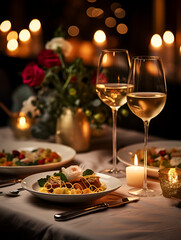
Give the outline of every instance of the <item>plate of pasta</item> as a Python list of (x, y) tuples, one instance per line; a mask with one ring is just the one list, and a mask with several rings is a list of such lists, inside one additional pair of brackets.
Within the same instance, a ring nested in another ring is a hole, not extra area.
[(86, 202), (90, 202), (102, 197), (109, 193), (118, 189), (121, 185), (120, 180), (111, 176), (104, 174), (94, 172), (90, 169), (83, 170), (78, 166), (74, 165), (67, 168), (66, 169), (62, 167), (62, 169), (58, 171), (52, 171), (34, 174), (27, 177), (21, 182), (22, 187), (29, 192), (35, 196), (42, 199), (49, 201), (56, 202), (73, 203)]
[(39, 172), (60, 169), (60, 167), (64, 165), (73, 159), (76, 154), (75, 150), (68, 146), (63, 145), (54, 143), (41, 142), (31, 141), (5, 141), (0, 143), (0, 174), (15, 175), (20, 175), (24, 176)]

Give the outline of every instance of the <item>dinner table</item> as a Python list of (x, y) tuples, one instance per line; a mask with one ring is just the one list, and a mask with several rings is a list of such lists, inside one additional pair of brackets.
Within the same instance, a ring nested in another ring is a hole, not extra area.
[[(158, 191), (160, 194), (153, 197), (140, 197), (138, 201), (123, 205), (119, 207), (111, 208), (82, 216), (65, 221), (56, 221), (54, 215), (58, 213), (62, 213), (70, 210), (74, 210), (92, 205), (132, 196), (128, 192), (131, 187), (127, 186), (125, 170), (127, 166), (122, 162), (118, 160), (118, 166), (122, 171), (122, 177), (119, 178), (121, 186), (116, 190), (90, 203), (84, 202), (72, 203), (54, 202), (41, 199), (25, 190), (20, 192), (18, 196), (12, 197), (2, 193), (0, 196), (0, 234), (5, 237), (0, 239), (19, 239), (34, 240), (38, 239), (47, 240), (116, 240), (124, 239), (123, 240), (131, 239), (140, 240), (150, 239), (179, 240), (181, 229), (181, 202), (177, 199), (167, 198), (163, 196), (158, 178), (148, 176), (148, 187)], [(89, 150), (85, 152), (77, 152), (75, 156), (70, 162), (66, 163), (64, 167), (72, 165), (81, 165), (98, 173), (105, 168), (110, 168), (112, 164), (112, 128), (107, 126), (101, 135), (91, 137), (91, 142)], [(143, 143), (144, 136), (143, 132), (139, 132), (132, 129), (117, 128), (117, 150), (138, 143)], [(15, 137), (11, 128), (8, 126), (0, 128), (0, 144), (4, 141), (20, 141)], [(21, 182), (16, 184), (3, 187), (0, 188), (0, 191), (4, 193), (21, 187)], [(155, 136), (149, 136), (149, 142), (162, 141), (170, 140)], [(0, 182), (9, 177), (0, 174)], [(38, 145), (39, 140), (33, 139)], [(32, 141), (31, 139), (27, 139), (23, 141)]]

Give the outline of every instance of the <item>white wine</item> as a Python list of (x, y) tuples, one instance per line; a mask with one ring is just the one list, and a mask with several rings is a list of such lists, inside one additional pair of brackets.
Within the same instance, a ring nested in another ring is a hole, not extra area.
[(165, 104), (166, 100), (166, 95), (165, 93), (155, 92), (134, 92), (127, 94), (127, 103), (130, 109), (133, 113), (144, 121), (148, 120), (149, 121), (150, 120), (159, 114), (162, 110)]
[[(97, 84), (96, 87), (96, 91), (100, 99), (106, 104), (110, 107), (113, 108), (118, 109), (127, 102), (126, 96), (128, 87), (128, 84), (107, 83), (105, 84)], [(131, 86), (130, 87), (131, 89)]]

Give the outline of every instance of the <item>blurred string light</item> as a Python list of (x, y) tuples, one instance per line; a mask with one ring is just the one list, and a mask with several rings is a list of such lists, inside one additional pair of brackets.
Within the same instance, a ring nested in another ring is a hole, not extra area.
[(18, 41), (16, 39), (12, 39), (8, 41), (7, 45), (7, 49), (10, 51), (15, 51), (18, 47)]
[(101, 44), (105, 42), (106, 40), (106, 33), (105, 35), (104, 31), (101, 30), (97, 30), (94, 35), (94, 41), (99, 44)]
[(111, 4), (111, 9), (114, 13), (116, 9), (121, 7), (121, 4), (117, 2), (115, 2)]
[(114, 12), (115, 16), (118, 18), (124, 18), (126, 14), (125, 10), (122, 8), (116, 8)]
[(97, 2), (96, 1), (96, 0), (86, 0), (91, 3)]
[(31, 20), (31, 21), (29, 25), (29, 27), (30, 31), (34, 32), (38, 32), (41, 28), (41, 23), (38, 19), (35, 19)]
[(10, 41), (12, 39), (16, 39), (17, 41), (18, 37), (18, 33), (15, 31), (10, 31), (7, 35), (7, 41)]
[(0, 26), (0, 30), (3, 32), (8, 32), (11, 28), (11, 22), (8, 20), (6, 20), (2, 22)]
[(86, 11), (87, 16), (92, 18), (96, 18), (101, 16), (101, 14), (102, 16), (104, 12), (101, 8), (89, 7)]
[(126, 24), (121, 23), (117, 25), (117, 29), (116, 27), (118, 33), (121, 34), (126, 34), (128, 30), (128, 28)]
[(117, 22), (115, 18), (111, 17), (107, 17), (105, 20), (105, 25), (110, 28), (111, 28), (115, 27)]
[(163, 39), (166, 44), (172, 44), (174, 41), (174, 34), (170, 31), (165, 31), (163, 35)]
[(29, 31), (30, 30), (24, 29), (22, 30), (21, 30), (19, 34), (19, 38), (22, 42), (26, 42), (30, 39), (31, 35)]
[(160, 35), (158, 34), (154, 34), (151, 39), (151, 45), (156, 48), (157, 48), (161, 47), (162, 43), (162, 39)]
[(68, 30), (68, 34), (73, 37), (77, 36), (78, 35), (80, 31), (78, 27), (77, 26), (73, 26), (73, 25), (69, 27)]

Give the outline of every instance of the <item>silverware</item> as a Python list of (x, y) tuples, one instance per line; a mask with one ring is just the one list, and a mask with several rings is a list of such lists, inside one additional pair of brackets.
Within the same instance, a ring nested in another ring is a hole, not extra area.
[(57, 221), (63, 221), (71, 219), (77, 217), (85, 215), (91, 213), (99, 211), (105, 210), (112, 207), (116, 207), (129, 203), (136, 201), (140, 200), (139, 199), (138, 197), (127, 197), (129, 198), (124, 198), (120, 200), (113, 201), (99, 204), (85, 208), (80, 209), (76, 210), (73, 210), (62, 213), (59, 213), (54, 215), (54, 219)]
[(0, 191), (0, 195), (4, 195), (8, 196), (13, 197), (19, 196), (19, 192), (25, 190), (24, 188), (19, 188), (14, 190), (13, 190), (3, 193), (5, 192)]
[(23, 180), (21, 179), (10, 179), (8, 180), (0, 180), (0, 188), (8, 186), (13, 185), (17, 183), (19, 183)]

